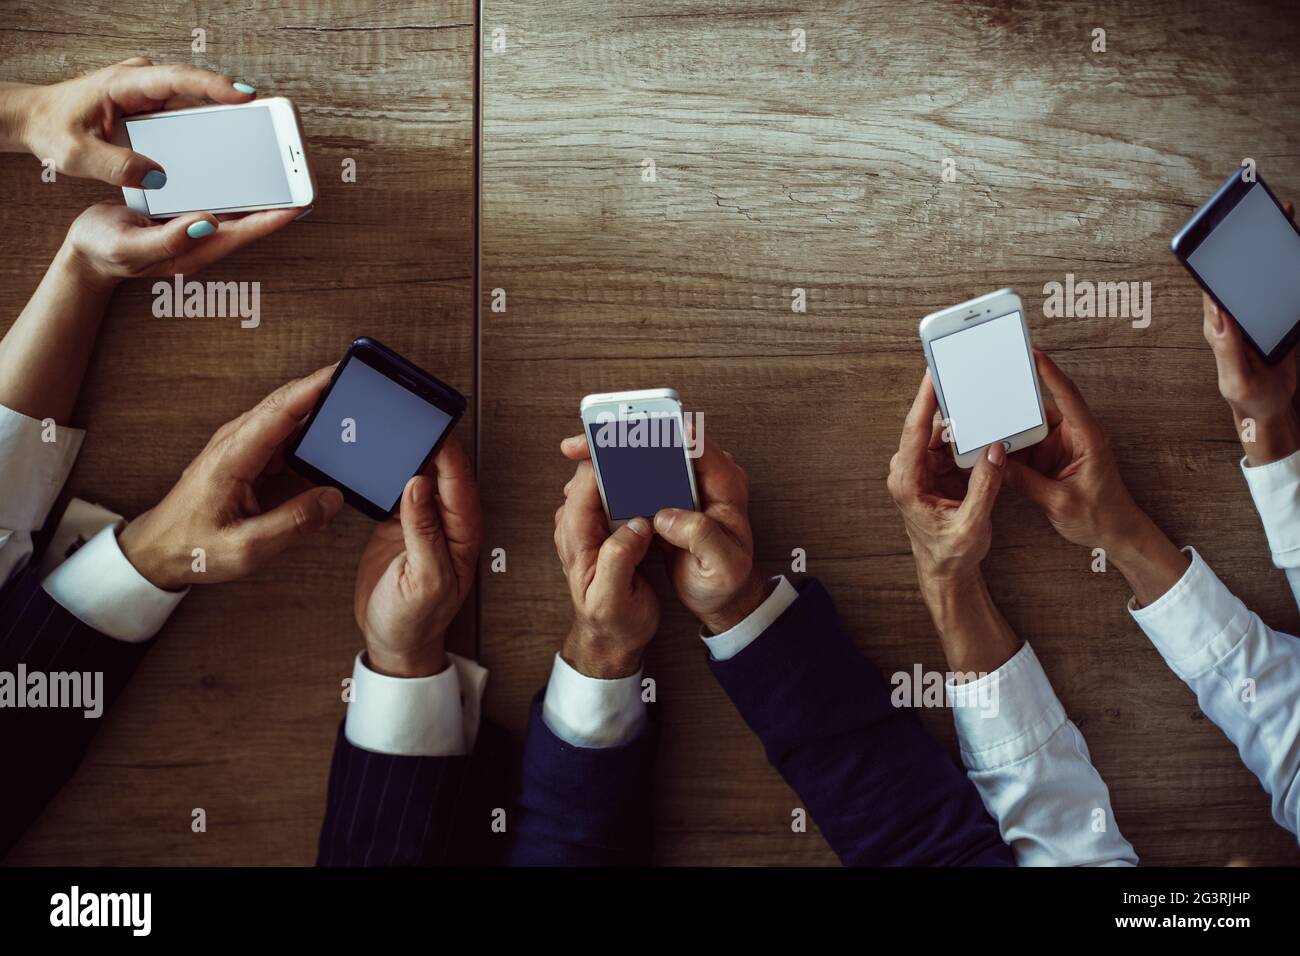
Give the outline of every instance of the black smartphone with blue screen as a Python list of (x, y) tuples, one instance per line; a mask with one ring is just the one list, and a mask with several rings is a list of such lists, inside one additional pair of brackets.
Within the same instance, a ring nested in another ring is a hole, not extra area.
[(330, 382), (288, 452), (290, 467), (314, 482), (338, 487), (349, 504), (376, 520), (386, 520), (396, 511), (407, 481), (424, 470), (467, 407), (465, 398), (456, 390), (373, 339), (364, 337), (355, 340), (335, 371)]
[(1253, 167), (1239, 168), (1195, 214), (1171, 241), (1172, 251), (1211, 298), (1237, 321), (1247, 342), (1271, 365), (1285, 356), (1300, 337), (1300, 230), (1260, 176), (1253, 174)]

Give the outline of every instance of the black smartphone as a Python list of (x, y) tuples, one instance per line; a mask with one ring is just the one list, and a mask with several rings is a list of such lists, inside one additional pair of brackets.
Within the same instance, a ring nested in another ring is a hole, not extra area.
[(1248, 342), (1270, 365), (1283, 358), (1300, 337), (1300, 230), (1262, 179), (1245, 167), (1235, 172), (1172, 239), (1171, 250), (1211, 298), (1234, 317)]
[(376, 520), (388, 519), (397, 508), (406, 483), (423, 470), (466, 409), (466, 400), (457, 391), (373, 339), (362, 337), (353, 342), (287, 455), (291, 468), (315, 482), (338, 487), (349, 504)]

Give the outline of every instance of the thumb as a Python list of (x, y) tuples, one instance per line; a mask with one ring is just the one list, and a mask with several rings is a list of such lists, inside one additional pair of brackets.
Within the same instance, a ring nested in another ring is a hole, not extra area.
[(644, 518), (636, 517), (620, 527), (606, 539), (598, 550), (594, 586), (600, 588), (596, 595), (603, 601), (624, 593), (631, 585), (638, 566), (648, 553), (653, 537), (649, 523)]
[(1004, 467), (1006, 483), (1040, 507), (1046, 509), (1057, 483), (1032, 467), (1013, 459), (1008, 459)]
[[(121, 187), (158, 189), (166, 183), (166, 175), (159, 164), (128, 148), (105, 142), (93, 136), (88, 135), (80, 139), (68, 163), (70, 175), (95, 179)], [(144, 179), (152, 171), (157, 172), (145, 184)]]
[(178, 259), (218, 231), (220, 222), (211, 213), (191, 213), (158, 225), (142, 226), (123, 230), (119, 258), (138, 274), (160, 263)]
[(654, 525), (660, 536), (674, 546), (687, 551), (705, 565), (717, 567), (725, 562), (729, 550), (737, 547), (714, 519), (699, 512), (671, 508), (662, 510), (656, 514)]
[(444, 531), (437, 511), (434, 481), (427, 476), (417, 475), (408, 482), (404, 490), (400, 507), (400, 517), (408, 567), (418, 575), (428, 575), (435, 571), (440, 562), (445, 563), (448, 559)]
[(335, 487), (309, 489), (266, 513), (245, 520), (239, 525), (236, 535), (239, 543), (258, 565), (278, 554), (300, 539), (326, 526), (340, 510), (344, 501), (342, 493)]
[(986, 519), (990, 517), (1003, 481), (1007, 457), (1006, 448), (1000, 441), (989, 445), (976, 464), (969, 479), (967, 492), (960, 511), (977, 518)]

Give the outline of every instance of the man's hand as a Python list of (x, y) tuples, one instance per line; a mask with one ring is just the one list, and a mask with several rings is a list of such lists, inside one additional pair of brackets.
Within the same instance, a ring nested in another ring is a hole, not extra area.
[[(1219, 390), (1231, 408), (1248, 463), (1253, 467), (1285, 458), (1300, 448), (1300, 426), (1294, 405), (1297, 382), (1296, 360), (1294, 347), (1275, 365), (1270, 366), (1245, 342), (1238, 323), (1208, 296), (1203, 294), (1203, 334), (1213, 351), (1217, 366)], [(1253, 437), (1248, 441), (1243, 431), (1246, 420), (1253, 421)], [(1288, 203), (1284, 209), (1294, 219), (1294, 207)]]
[(209, 213), (191, 213), (160, 223), (123, 205), (104, 203), (89, 207), (72, 223), (64, 247), (69, 261), (87, 284), (108, 287), (128, 278), (193, 274), (254, 241), (276, 231), (294, 220), (299, 213), (297, 209), (265, 210), (222, 221)]
[[(312, 488), (263, 514), (255, 492), (260, 479), (283, 468), (283, 444), (291, 437), (331, 379), (332, 365), (274, 391), (255, 408), (221, 427), (161, 503), (131, 522), (122, 532), (118, 540), (125, 556), (146, 579), (161, 589), (178, 590), (192, 584), (224, 582), (246, 576), (292, 544), (329, 523), (342, 507), (343, 497), (336, 488)], [(202, 570), (196, 570), (196, 549), (202, 549)]]
[(420, 677), (439, 673), (447, 667), (444, 649), (446, 630), (463, 604), (473, 584), (482, 535), (482, 522), (478, 490), (468, 458), (454, 438), (448, 438), (433, 460), (434, 476), (421, 475), (410, 479), (402, 495), (399, 516), (377, 526), (363, 554), (358, 571), (355, 596), (355, 618), (365, 638), (368, 665), (377, 672), (400, 677)]
[(145, 57), (135, 57), (121, 63), (51, 86), (4, 85), (0, 92), (4, 112), (0, 145), (8, 149), (24, 147), (40, 160), (53, 159), (59, 174), (95, 179), (120, 187), (159, 188), (166, 183), (165, 170), (153, 159), (112, 143), (114, 127), (121, 116), (202, 105), (206, 101), (228, 105), (251, 101), (256, 93), (247, 83), (238, 85), (229, 77), (188, 65), (153, 66)]
[(964, 584), (979, 577), (979, 567), (991, 544), (991, 515), (1002, 483), (1006, 451), (1001, 443), (990, 444), (966, 480), (957, 469), (944, 438), (944, 424), (937, 412), (937, 399), (927, 370), (905, 422), (898, 451), (891, 460), (887, 485), (893, 500), (902, 513), (915, 558), (922, 589), (942, 589)]
[(657, 630), (661, 611), (652, 587), (636, 569), (648, 552), (654, 534), (648, 521), (636, 517), (611, 534), (605, 516), (591, 462), (582, 460), (565, 489), (566, 502), (555, 511), (555, 543), (574, 607), (574, 623), (562, 646), (561, 655), (576, 670), (589, 677), (612, 679), (633, 675), (640, 669), (643, 651)]
[(1141, 604), (1149, 603), (1174, 585), (1189, 562), (1135, 502), (1121, 476), (1103, 426), (1094, 417), (1076, 386), (1047, 355), (1035, 349), (1035, 360), (1040, 380), (1048, 387), (1057, 407), (1048, 407), (1049, 435), (1042, 442), (1011, 457), (1006, 466), (1006, 481), (1042, 508), (1052, 526), (1068, 541), (1088, 547), (1100, 547), (1127, 578)]
[[(753, 565), (753, 538), (748, 515), (748, 476), (729, 453), (707, 438), (694, 467), (702, 511), (664, 509), (654, 516), (654, 529), (670, 547), (666, 555), (670, 576), (679, 599), (713, 635), (731, 629), (761, 604), (770, 590)], [(590, 457), (586, 436), (579, 435), (565, 440), (561, 447), (566, 457), (582, 461)]]

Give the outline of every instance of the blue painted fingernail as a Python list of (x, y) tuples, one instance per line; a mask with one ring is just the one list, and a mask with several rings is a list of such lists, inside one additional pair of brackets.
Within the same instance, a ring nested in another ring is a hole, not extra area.
[(166, 185), (167, 179), (166, 174), (160, 170), (152, 169), (141, 179), (141, 187), (145, 189), (159, 189)]
[(240, 81), (235, 81), (232, 85), (235, 90), (244, 94), (252, 94), (256, 92), (256, 88), (246, 82)]
[(205, 220), (201, 220), (191, 224), (186, 230), (188, 236), (196, 239), (208, 236), (215, 232), (217, 227), (209, 221)]

